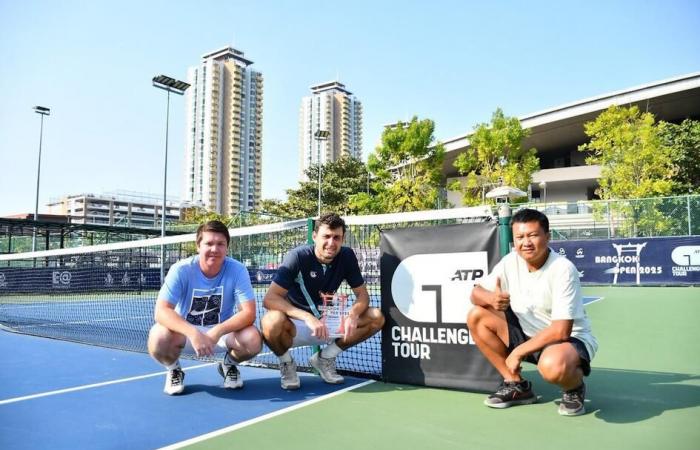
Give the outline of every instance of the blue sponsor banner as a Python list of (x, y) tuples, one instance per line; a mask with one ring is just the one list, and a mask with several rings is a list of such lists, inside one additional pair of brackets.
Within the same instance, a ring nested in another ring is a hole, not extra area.
[(556, 252), (572, 261), (578, 269), (582, 284), (645, 285), (677, 285), (700, 284), (700, 237), (665, 237), (663, 238), (643, 238), (598, 240), (552, 241), (549, 246)]
[(159, 268), (109, 269), (54, 267), (39, 267), (35, 268), (0, 268), (0, 294), (7, 293), (61, 293), (127, 291), (156, 290), (160, 288), (160, 272)]

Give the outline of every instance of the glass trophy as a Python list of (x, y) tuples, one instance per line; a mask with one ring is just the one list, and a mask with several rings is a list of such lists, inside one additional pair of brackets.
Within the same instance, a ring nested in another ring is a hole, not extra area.
[(347, 314), (347, 310), (348, 296), (344, 294), (336, 294), (332, 296), (324, 296), (321, 320), (326, 326), (328, 330), (330, 338), (344, 337), (344, 321)]

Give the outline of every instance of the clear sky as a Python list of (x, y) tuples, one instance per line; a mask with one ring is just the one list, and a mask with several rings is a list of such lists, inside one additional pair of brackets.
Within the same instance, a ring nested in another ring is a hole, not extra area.
[[(187, 67), (197, 64), (204, 53), (229, 45), (242, 51), (264, 75), (263, 140), (263, 198), (284, 198), (285, 189), (297, 186), (298, 114), (301, 99), (313, 84), (338, 79), (363, 102), (364, 159), (378, 143), (383, 125), (416, 115), (436, 121), (436, 138), (444, 140), (470, 132), (476, 124), (486, 122), (498, 106), (508, 115), (520, 116), (577, 100), (693, 72), (700, 72), (700, 0), (624, 1), (404, 1), (358, 0), (342, 2), (318, 1), (72, 1), (0, 0), (0, 215), (34, 211), (40, 119), (31, 108), (40, 104), (53, 110), (45, 122), (41, 172), (40, 213), (48, 201), (68, 194), (137, 191), (162, 196), (166, 93), (151, 86), (151, 78), (160, 73), (185, 80)], [(184, 98), (175, 97), (171, 100), (168, 195), (181, 196), (184, 153)]]

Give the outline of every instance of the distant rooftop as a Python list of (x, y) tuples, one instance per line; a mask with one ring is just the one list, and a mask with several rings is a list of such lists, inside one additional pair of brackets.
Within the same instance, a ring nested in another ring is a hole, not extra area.
[(234, 59), (243, 63), (247, 66), (253, 64), (253, 61), (244, 58), (244, 53), (232, 47), (228, 46), (203, 55), (202, 56), (202, 60), (211, 59), (217, 60), (219, 61), (223, 60)]
[(352, 93), (345, 88), (345, 85), (337, 81), (331, 81), (311, 86), (310, 87), (313, 93), (319, 93), (324, 91), (333, 90), (337, 90), (352, 96)]

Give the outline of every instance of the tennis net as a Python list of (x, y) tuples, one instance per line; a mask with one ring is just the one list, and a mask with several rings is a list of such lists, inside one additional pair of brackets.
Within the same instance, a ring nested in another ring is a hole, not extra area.
[[(153, 311), (161, 281), (161, 266), (166, 270), (175, 262), (196, 253), (195, 234), (189, 234), (156, 239), (18, 254), (0, 255), (0, 326), (8, 331), (145, 353), (148, 332), (153, 323)], [(379, 245), (381, 229), (486, 221), (491, 220), (491, 212), (486, 208), (461, 208), (457, 209), (381, 215), (346, 217), (347, 231), (345, 245), (355, 250), (370, 296), (371, 306), (381, 307), (381, 296), (379, 278)], [(229, 255), (241, 261), (248, 269), (256, 296), (258, 329), (263, 313), (262, 300), (275, 271), (288, 251), (310, 241), (312, 221), (302, 220), (232, 229)], [(381, 338), (379, 334), (341, 354), (336, 362), (340, 372), (377, 378), (381, 376)], [(276, 368), (278, 362), (276, 356), (266, 347), (249, 364)], [(299, 367), (309, 369), (310, 348), (298, 348), (291, 352)], [(351, 289), (344, 283), (338, 291), (353, 298)], [(195, 358), (193, 354), (182, 354), (186, 358)]]

